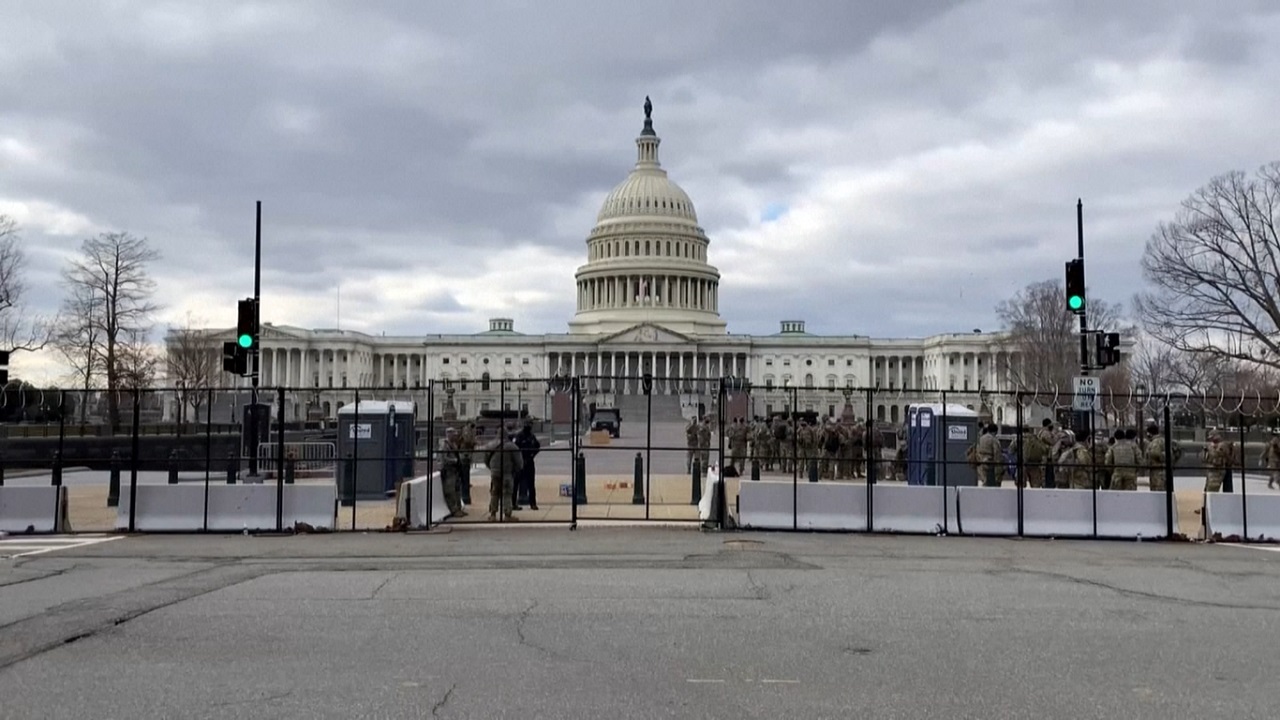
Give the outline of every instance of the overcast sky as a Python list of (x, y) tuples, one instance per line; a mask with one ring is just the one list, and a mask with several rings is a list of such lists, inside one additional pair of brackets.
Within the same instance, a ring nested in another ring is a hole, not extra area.
[[(22, 225), (31, 309), (52, 313), (60, 302), (59, 271), (84, 238), (106, 230), (145, 235), (164, 256), (155, 266), (162, 328), (192, 314), (208, 324), (233, 325), (236, 299), (252, 293), (253, 201), (264, 201), (263, 319), (279, 323), (403, 334), (483, 331), (488, 317), (511, 316), (524, 332), (564, 332), (574, 309), (573, 277), (601, 200), (633, 166), (645, 95), (652, 96), (663, 165), (692, 198), (722, 276), (720, 307), (732, 333), (774, 333), (780, 319), (805, 318), (811, 332), (898, 337), (996, 327), (993, 305), (1030, 281), (1059, 278), (1074, 249), (1076, 197), (1085, 198), (1088, 278), (1094, 295), (1125, 303), (1142, 282), (1137, 260), (1153, 227), (1210, 176), (1280, 159), (1275, 140), (1280, 106), (1280, 7), (1274, 2), (1114, 0), (1059, 2), (659, 2), (560, 1), (552, 2), (166, 2), (13, 0), (0, 6), (0, 209)], [(18, 357), (18, 373), (53, 374), (47, 362)]]

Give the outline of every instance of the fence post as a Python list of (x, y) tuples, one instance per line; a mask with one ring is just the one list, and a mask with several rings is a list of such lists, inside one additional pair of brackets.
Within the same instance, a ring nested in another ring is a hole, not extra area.
[(238, 472), (238, 457), (235, 450), (229, 450), (228, 455), (226, 469), (226, 484), (231, 485), (236, 483)]
[(118, 450), (113, 450), (109, 463), (109, 483), (107, 501), (107, 507), (119, 507), (120, 485), (121, 459)]
[(136, 532), (136, 516), (137, 478), (140, 460), (140, 389), (134, 388), (133, 393), (132, 423), (131, 440), (131, 469), (129, 494), (130, 502), (128, 528), (129, 532)]
[(806, 472), (809, 483), (817, 483), (819, 480), (819, 470), (818, 461), (813, 458), (808, 458)]
[(584, 505), (588, 504), (586, 482), (585, 457), (583, 453), (579, 452), (576, 458), (575, 467), (575, 503), (579, 505)]
[[(1022, 537), (1024, 533), (1024, 493), (1027, 485), (1024, 458), (1025, 439), (1023, 427), (1025, 423), (1022, 392), (1018, 391), (1015, 396), (1016, 410), (1017, 434), (1016, 438), (1017, 446), (1017, 470), (1018, 476), (1016, 484), (1017, 520), (1018, 536)], [(1042, 486), (1044, 485), (1043, 470), (1041, 470), (1042, 478)]]
[(759, 458), (753, 458), (752, 460), (750, 478), (751, 481), (759, 481), (761, 477), (761, 464)]
[(61, 452), (55, 450), (52, 457), (51, 478), (51, 485), (54, 487), (62, 487), (62, 461)]
[(1244, 542), (1248, 542), (1249, 537), (1248, 512), (1248, 502), (1246, 476), (1247, 455), (1245, 449), (1246, 432), (1243, 412), (1238, 412), (1239, 432), (1240, 436), (1239, 453), (1240, 462), (1238, 475), (1241, 498), (1242, 527)]
[(700, 458), (695, 456), (692, 464), (691, 481), (691, 505), (696, 506), (699, 504), (701, 497), (701, 469)]
[(285, 424), (286, 420), (285, 409), (285, 389), (282, 384), (277, 390), (277, 426), (276, 505), (276, 532), (283, 532), (283, 516), (285, 473)]
[(296, 470), (296, 458), (293, 456), (296, 454), (291, 451), (287, 457), (286, 457), (284, 469), (284, 484), (291, 485), (295, 484)]
[(1175, 500), (1173, 483), (1174, 479), (1174, 463), (1171, 427), (1171, 414), (1167, 396), (1166, 394), (1163, 412), (1163, 430), (1164, 452), (1165, 496), (1166, 523), (1167, 535), (1172, 539), (1174, 531), (1175, 514), (1174, 510)]
[[(865, 491), (866, 495), (867, 527), (867, 532), (872, 532), (874, 525), (874, 477), (868, 472)], [(873, 418), (874, 395), (875, 389), (869, 388), (866, 391), (865, 411), (868, 422)], [(854, 466), (849, 472), (850, 477), (856, 479), (856, 459), (850, 459)], [(944, 512), (947, 507), (944, 501)]]
[(634, 461), (633, 488), (632, 505), (639, 505), (645, 504), (645, 495), (643, 486), (644, 474), (644, 459), (642, 453), (637, 452)]
[(171, 449), (167, 461), (168, 479), (167, 477), (168, 484), (173, 485), (178, 484), (178, 458), (176, 449)]

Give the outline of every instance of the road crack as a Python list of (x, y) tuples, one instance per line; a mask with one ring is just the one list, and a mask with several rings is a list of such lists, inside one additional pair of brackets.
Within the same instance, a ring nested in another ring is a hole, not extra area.
[(391, 574), (378, 584), (371, 593), (368, 599), (370, 600), (377, 599), (378, 594), (385, 588), (385, 586), (402, 575), (399, 571)]
[(450, 700), (453, 694), (458, 687), (458, 683), (455, 683), (450, 686), (443, 696), (431, 709), (431, 717), (439, 717), (439, 713), (446, 705)]
[(1236, 604), (1181, 597), (1131, 589), (1096, 580), (1046, 571), (1021, 568), (1013, 568), (1010, 572), (1058, 579), (1085, 586), (1108, 590), (1126, 596), (1190, 606), (1234, 610), (1247, 610), (1278, 611), (1280, 607), (1270, 605)]

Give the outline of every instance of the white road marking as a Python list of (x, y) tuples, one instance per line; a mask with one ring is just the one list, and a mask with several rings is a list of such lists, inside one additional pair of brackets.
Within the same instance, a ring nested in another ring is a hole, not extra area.
[(798, 684), (801, 682), (798, 680), (782, 679), (761, 679), (760, 682), (767, 684)]
[(119, 539), (124, 536), (107, 536), (99, 534), (88, 534), (72, 536), (50, 536), (46, 537), (29, 535), (0, 537), (0, 558), (10, 559), (93, 545)]
[(1218, 543), (1224, 546), (1259, 550), (1275, 552), (1280, 552), (1280, 545), (1261, 545), (1237, 543)]
[(721, 684), (727, 682), (722, 679), (695, 679), (691, 678), (686, 680), (688, 683), (703, 684)]

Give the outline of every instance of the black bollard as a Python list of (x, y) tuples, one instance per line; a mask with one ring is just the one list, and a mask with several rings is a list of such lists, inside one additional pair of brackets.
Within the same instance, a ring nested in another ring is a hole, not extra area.
[(757, 458), (756, 460), (752, 460), (750, 480), (753, 481), (759, 481), (761, 476), (761, 463)]
[(226, 484), (235, 484), (238, 476), (238, 458), (234, 450), (229, 450), (228, 455), (226, 473)]
[(632, 505), (641, 505), (645, 504), (644, 481), (644, 463), (642, 454), (637, 452), (635, 457), (633, 479), (633, 490)]
[(172, 449), (168, 458), (168, 484), (173, 485), (178, 484), (178, 459), (176, 449)]
[(702, 469), (699, 461), (695, 459), (692, 464), (691, 483), (691, 505), (697, 506), (701, 499), (701, 477)]
[(53, 453), (52, 472), (52, 481), (51, 483), (53, 487), (62, 487), (62, 477), (63, 473), (61, 452), (56, 451)]
[(819, 468), (818, 461), (814, 459), (809, 459), (807, 466), (808, 481), (811, 483), (817, 483), (819, 479)]
[(119, 507), (120, 489), (121, 458), (118, 451), (113, 450), (109, 463), (109, 485), (107, 501), (107, 507)]
[(296, 460), (291, 457), (285, 459), (284, 480), (284, 484), (291, 485), (295, 483), (295, 475), (296, 471), (295, 466)]
[(0, 487), (3, 487), (5, 483), (4, 473), (4, 467), (3, 456), (0, 456)]
[(588, 504), (585, 473), (585, 458), (584, 454), (580, 452), (575, 459), (575, 504), (582, 505)]

